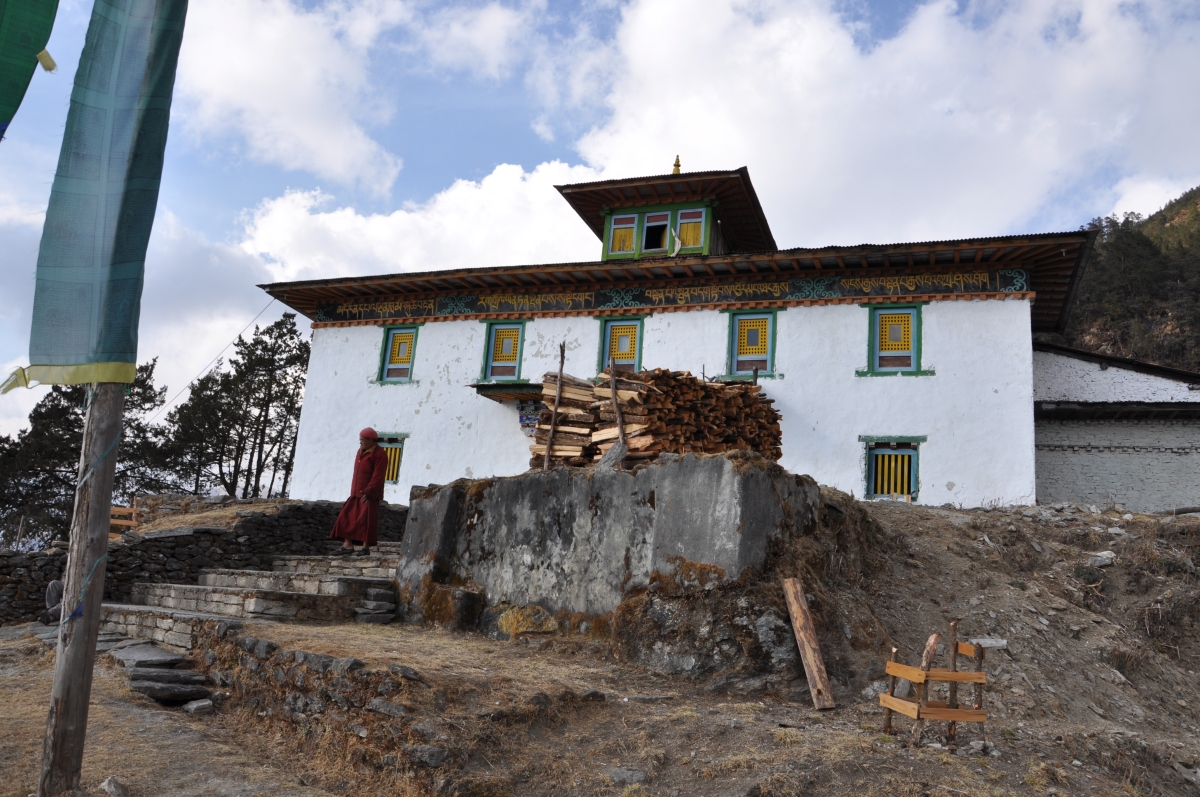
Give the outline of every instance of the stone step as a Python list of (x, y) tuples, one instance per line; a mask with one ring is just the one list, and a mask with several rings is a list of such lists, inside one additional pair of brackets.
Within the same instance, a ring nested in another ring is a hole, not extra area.
[(135, 583), (129, 598), (133, 604), (248, 619), (266, 619), (284, 621), (326, 621), (349, 620), (354, 617), (354, 609), (361, 599), (353, 595), (325, 595), (296, 592), (192, 585)]
[(387, 613), (364, 613), (356, 615), (356, 621), (360, 623), (388, 624), (394, 621), (395, 617), (394, 613), (389, 612)]
[(393, 584), (389, 579), (303, 572), (215, 569), (200, 570), (199, 585), (204, 586), (305, 593), (317, 595), (352, 596), (361, 599), (372, 599), (371, 594), (386, 590), (389, 597), (394, 597)]
[(397, 604), (390, 602), (373, 601), (365, 600), (360, 602), (356, 608), (356, 611), (377, 612), (394, 612)]
[[(223, 621), (235, 627), (239, 624), (225, 616), (203, 613), (180, 611), (154, 606), (104, 603), (101, 609), (101, 631), (119, 634), (130, 638), (151, 641), (179, 650), (192, 650), (200, 624), (206, 621)], [(112, 650), (108, 655), (112, 657), (123, 656), (127, 658), (137, 654), (139, 648), (152, 647), (140, 645)]]
[(369, 601), (377, 601), (395, 603), (396, 599), (396, 594), (393, 588), (378, 588), (376, 589), (368, 589), (365, 593), (365, 599)]
[(384, 556), (372, 554), (368, 556), (300, 556), (276, 557), (273, 562), (272, 570), (276, 572), (287, 572), (374, 578), (394, 579), (399, 562), (399, 556)]

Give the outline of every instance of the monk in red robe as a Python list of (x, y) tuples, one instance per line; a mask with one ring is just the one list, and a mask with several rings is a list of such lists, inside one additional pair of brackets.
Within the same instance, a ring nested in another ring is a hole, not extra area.
[[(376, 546), (379, 510), (379, 504), (382, 499), (387, 465), (387, 454), (378, 444), (378, 435), (374, 429), (367, 427), (360, 432), (360, 449), (356, 456), (352, 481), (351, 496), (343, 505), (330, 536), (344, 542), (337, 554), (367, 555), (371, 546)], [(354, 543), (361, 543), (362, 547), (354, 552)]]

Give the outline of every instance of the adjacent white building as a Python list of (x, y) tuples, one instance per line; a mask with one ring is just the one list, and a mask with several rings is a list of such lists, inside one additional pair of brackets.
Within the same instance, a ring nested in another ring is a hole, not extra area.
[[(678, 174), (558, 187), (601, 241), (601, 260), (588, 263), (493, 267), (274, 284), (263, 288), (313, 321), (312, 352), (296, 454), (293, 496), (306, 499), (344, 499), (359, 429), (370, 424), (384, 436), (393, 456), (385, 500), (405, 503), (411, 486), (516, 474), (528, 469), (530, 419), (537, 415), (542, 375), (557, 368), (558, 344), (566, 342), (566, 371), (578, 377), (594, 377), (610, 355), (624, 368), (666, 368), (728, 379), (758, 379), (783, 416), (783, 467), (860, 496), (903, 494), (923, 504), (1030, 504), (1045, 490), (1068, 499), (1067, 476), (1043, 477), (1045, 420), (1035, 418), (1035, 403), (1107, 389), (1090, 371), (1077, 376), (1066, 366), (1043, 367), (1047, 353), (1031, 346), (1033, 332), (1061, 332), (1071, 296), (1095, 234), (1075, 232), (926, 243), (779, 250), (745, 171)], [(1125, 400), (1144, 401), (1145, 385), (1137, 385)], [(1155, 501), (1179, 495), (1155, 492)]]

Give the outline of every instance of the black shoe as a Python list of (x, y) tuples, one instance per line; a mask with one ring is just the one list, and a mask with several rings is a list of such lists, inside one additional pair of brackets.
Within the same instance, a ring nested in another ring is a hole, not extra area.
[(354, 552), (354, 556), (369, 556), (369, 547), (363, 546)]
[(355, 551), (351, 548), (340, 547), (331, 555), (338, 556), (352, 555)]

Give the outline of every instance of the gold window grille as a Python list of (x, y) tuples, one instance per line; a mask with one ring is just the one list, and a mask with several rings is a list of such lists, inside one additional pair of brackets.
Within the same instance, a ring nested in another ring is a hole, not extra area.
[(511, 327), (495, 329), (493, 339), (493, 353), (492, 360), (496, 363), (516, 363), (519, 355), (519, 347), (520, 329)]
[(912, 348), (912, 315), (908, 313), (879, 313), (878, 318), (878, 342), (880, 352), (909, 352)]
[(913, 467), (915, 461), (912, 450), (875, 449), (871, 451), (873, 476), (872, 481), (872, 493), (877, 496), (912, 496), (915, 491)]
[(389, 359), (389, 365), (411, 365), (412, 359), (413, 346), (415, 339), (415, 333), (411, 332), (393, 333)]
[(739, 358), (748, 357), (764, 357), (768, 354), (769, 338), (769, 318), (758, 318), (738, 319), (737, 352)]
[(402, 461), (404, 444), (406, 436), (398, 433), (385, 433), (380, 436), (379, 445), (384, 451), (386, 455), (385, 482), (394, 484), (399, 482), (399, 473)]
[(638, 328), (637, 324), (612, 324), (609, 331), (609, 353), (616, 362), (636, 362)]

